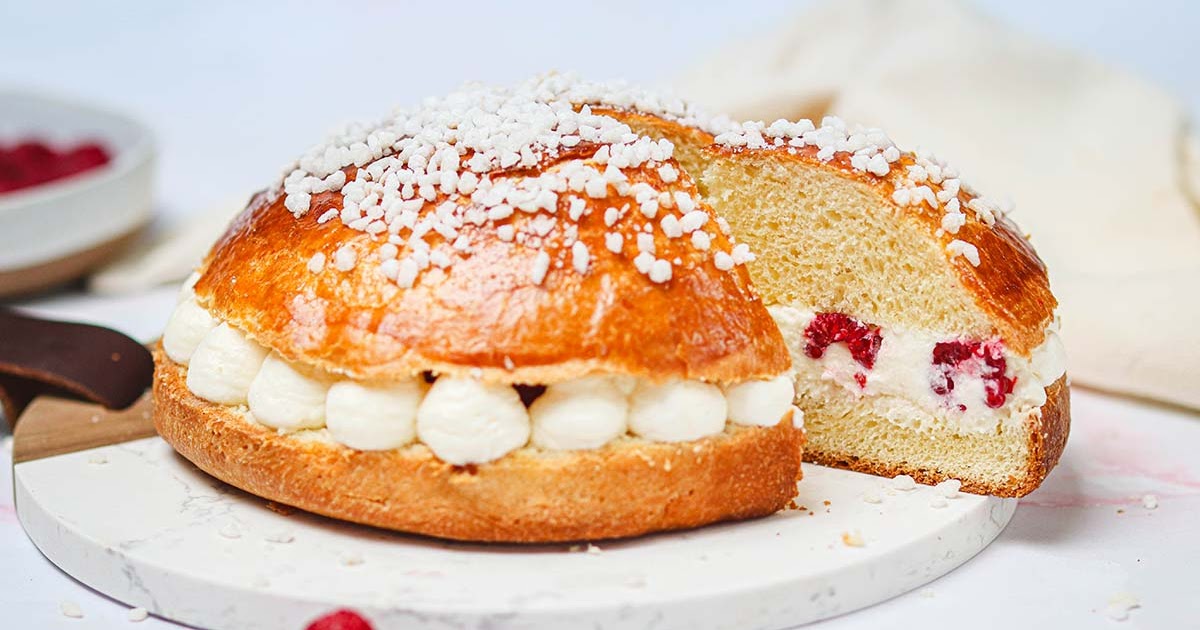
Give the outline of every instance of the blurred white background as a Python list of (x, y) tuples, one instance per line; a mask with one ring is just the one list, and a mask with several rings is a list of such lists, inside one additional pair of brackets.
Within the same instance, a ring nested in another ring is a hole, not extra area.
[[(572, 70), (596, 79), (625, 78), (650, 85), (665, 83), (726, 40), (767, 28), (802, 11), (810, 2), (771, 1), (730, 3), (698, 0), (670, 5), (630, 0), (486, 3), (369, 1), (332, 3), (10, 2), (0, 4), (0, 87), (23, 87), (91, 100), (140, 116), (157, 133), (161, 148), (158, 201), (164, 214), (191, 213), (269, 184), (287, 162), (341, 121), (381, 116), (393, 107), (446, 91), (467, 80), (514, 81), (548, 69)], [(1025, 30), (1147, 76), (1180, 97), (1200, 120), (1200, 3), (1176, 0), (1149, 3), (979, 0), (980, 8)]]

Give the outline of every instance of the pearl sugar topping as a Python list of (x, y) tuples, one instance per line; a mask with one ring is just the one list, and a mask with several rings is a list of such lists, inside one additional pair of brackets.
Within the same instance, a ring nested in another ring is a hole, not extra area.
[[(661, 192), (646, 182), (631, 183), (628, 172), (655, 173), (665, 185), (678, 180), (671, 142), (641, 136), (615, 118), (591, 111), (593, 106), (633, 109), (718, 132), (733, 128), (727, 119), (704, 117), (679, 100), (661, 98), (618, 83), (588, 83), (552, 73), (509, 88), (470, 85), (443, 98), (426, 100), (419, 108), (398, 110), (375, 125), (351, 125), (306, 153), (290, 168), (275, 194), (284, 194), (284, 206), (299, 219), (312, 209), (313, 195), (329, 192), (341, 193), (341, 210), (329, 209), (318, 218), (319, 225), (334, 220), (384, 241), (378, 253), (381, 273), (402, 287), (411, 287), (430, 266), (446, 269), (473, 252), (466, 225), (493, 225), (500, 240), (535, 249), (529, 279), (541, 285), (552, 268), (587, 274), (601, 250), (627, 259), (653, 282), (666, 283), (681, 260), (653, 257), (653, 252), (626, 250), (624, 237), (612, 223), (631, 212), (623, 197), (637, 200), (632, 212), (644, 215), (660, 234), (708, 255), (722, 271), (754, 259), (743, 244), (722, 252), (712, 244), (712, 235), (702, 229), (709, 223), (696, 198), (688, 191)], [(613, 195), (616, 206), (605, 210), (605, 248), (594, 252), (578, 240), (577, 223), (593, 205)], [(350, 271), (366, 256), (345, 246), (309, 262), (310, 271)], [(557, 227), (563, 238), (563, 260), (550, 261), (545, 244)], [(517, 225), (509, 219), (520, 212), (533, 216)], [(568, 151), (579, 157), (548, 163)]]

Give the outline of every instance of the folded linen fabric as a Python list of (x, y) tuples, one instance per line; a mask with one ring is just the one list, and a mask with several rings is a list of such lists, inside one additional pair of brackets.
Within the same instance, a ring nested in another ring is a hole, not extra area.
[(1200, 151), (1183, 107), (1162, 90), (1133, 75), (1020, 33), (962, 2), (950, 0), (855, 0), (821, 4), (778, 30), (735, 45), (700, 64), (677, 83), (677, 91), (712, 110), (752, 119), (838, 116), (850, 121), (884, 128), (897, 143), (909, 146), (917, 138), (955, 165), (983, 191), (1009, 191), (1014, 205), (1010, 216), (1028, 232), (1048, 266), (1060, 307), (1072, 378), (1077, 383), (1200, 409)]

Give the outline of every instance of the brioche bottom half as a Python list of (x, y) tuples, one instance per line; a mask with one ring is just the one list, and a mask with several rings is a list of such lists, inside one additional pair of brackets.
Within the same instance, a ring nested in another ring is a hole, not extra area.
[(872, 413), (870, 397), (853, 402), (847, 397), (806, 406), (805, 420), (810, 430), (804, 456), (808, 462), (889, 477), (906, 474), (923, 484), (935, 484), (947, 479), (959, 479), (964, 492), (1004, 497), (1021, 497), (1035, 490), (1057, 463), (1069, 434), (1069, 390), (1065, 376), (1046, 388), (1047, 402), (1033, 410), (1018, 423), (998, 427), (994, 433), (962, 434), (944, 429), (921, 431), (899, 426)]
[(536, 543), (619, 538), (771, 514), (785, 507), (797, 494), (804, 434), (788, 418), (771, 427), (729, 426), (724, 433), (687, 443), (655, 443), (628, 438), (591, 451), (548, 452), (526, 447), (488, 464), (456, 466), (438, 460), (427, 447), (419, 444), (388, 451), (357, 451), (322, 438), (319, 433), (285, 435), (246, 419), (246, 410), (200, 400), (185, 387), (186, 368), (172, 363), (158, 350), (154, 386), (155, 424), (159, 434), (189, 461), (220, 480), (261, 497), (334, 518), (411, 533), (467, 541)]

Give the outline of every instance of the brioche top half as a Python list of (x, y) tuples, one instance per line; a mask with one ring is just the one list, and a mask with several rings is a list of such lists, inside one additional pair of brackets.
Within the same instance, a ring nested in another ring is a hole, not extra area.
[[(926, 150), (903, 151), (880, 129), (848, 124), (835, 117), (828, 117), (816, 124), (809, 120), (730, 123), (724, 119), (711, 119), (703, 125), (646, 112), (625, 110), (618, 107), (596, 109), (629, 124), (642, 133), (675, 141), (677, 156), (698, 180), (711, 161), (725, 159), (746, 161), (753, 169), (759, 160), (775, 160), (826, 170), (869, 187), (895, 208), (895, 217), (915, 220), (924, 225), (931, 239), (940, 244), (954, 277), (991, 324), (994, 334), (1004, 339), (1014, 350), (1026, 354), (1043, 341), (1048, 328), (1053, 325), (1057, 302), (1051, 291), (1046, 267), (1023, 233), (1009, 218), (1010, 205), (983, 195), (967, 184), (956, 168)], [(722, 191), (704, 190), (705, 196), (720, 198)]]
[(584, 84), (551, 74), (510, 89), (471, 87), (412, 110), (401, 110), (374, 126), (351, 126), (303, 155), (278, 186), (258, 194), (206, 257), (195, 289), (199, 301), (217, 316), (288, 359), (364, 380), (393, 380), (428, 371), (513, 383), (553, 383), (593, 373), (625, 374), (653, 379), (684, 378), (723, 383), (776, 376), (791, 364), (783, 339), (752, 287), (745, 265), (754, 255), (730, 239), (727, 226), (699, 201), (695, 184), (673, 157), (673, 145), (637, 134), (614, 117), (593, 113), (587, 104), (601, 101), (649, 112), (693, 127), (706, 124), (680, 102), (663, 101), (614, 85)]

